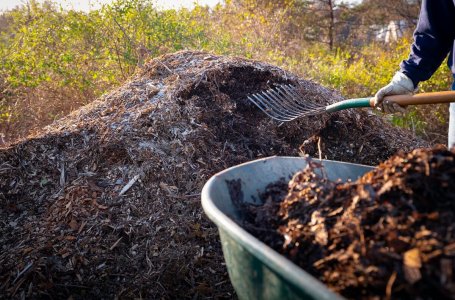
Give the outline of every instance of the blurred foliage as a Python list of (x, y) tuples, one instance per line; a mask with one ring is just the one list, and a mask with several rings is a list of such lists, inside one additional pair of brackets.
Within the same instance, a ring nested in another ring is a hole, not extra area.
[[(327, 41), (327, 6), (321, 1), (283, 0), (278, 1), (262, 0), (228, 0), (223, 4), (212, 8), (195, 5), (194, 9), (158, 10), (152, 0), (118, 0), (89, 12), (65, 10), (50, 1), (39, 4), (35, 0), (0, 15), (0, 145), (2, 135), (9, 139), (24, 136), (94, 99), (130, 76), (150, 58), (184, 49), (204, 50), (220, 54), (235, 55), (270, 62), (338, 90), (346, 97), (363, 97), (371, 95), (388, 82), (398, 68), (399, 62), (407, 57), (412, 36), (409, 31), (402, 40), (388, 45), (371, 39), (368, 25), (377, 22), (388, 22), (383, 18), (393, 15), (388, 7), (387, 13), (368, 14), (377, 5), (376, 1), (366, 1), (361, 5), (353, 7), (336, 0), (332, 6), (336, 17), (332, 34), (333, 46), (331, 51)], [(428, 108), (413, 108), (404, 116), (392, 116), (391, 121), (396, 125), (406, 127), (437, 141), (444, 141), (448, 115), (446, 106), (442, 106), (428, 113)], [(451, 76), (446, 67), (441, 67), (431, 80), (421, 84), (421, 91), (447, 90), (450, 85)], [(395, 5), (398, 16), (406, 14), (410, 20), (417, 13), (416, 7)]]

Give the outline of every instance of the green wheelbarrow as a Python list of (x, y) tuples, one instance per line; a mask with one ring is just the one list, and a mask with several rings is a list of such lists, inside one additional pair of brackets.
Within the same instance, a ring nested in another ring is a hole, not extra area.
[[(242, 222), (242, 214), (238, 211), (231, 198), (228, 189), (227, 181), (240, 179), (241, 185), (241, 194), (244, 202), (254, 203), (259, 200), (258, 192), (263, 191), (268, 184), (277, 181), (282, 178), (289, 179), (296, 172), (303, 169), (307, 164), (305, 158), (287, 157), (272, 157), (253, 161), (226, 169), (210, 178), (202, 190), (202, 205), (205, 212), (208, 216), (218, 227), (224, 256), (230, 279), (239, 298), (246, 299), (341, 299), (340, 296), (330, 291), (326, 286), (299, 267), (250, 234), (237, 224)], [(367, 166), (326, 160), (322, 160), (328, 177), (333, 180), (342, 179), (340, 180), (356, 179), (374, 168)]]

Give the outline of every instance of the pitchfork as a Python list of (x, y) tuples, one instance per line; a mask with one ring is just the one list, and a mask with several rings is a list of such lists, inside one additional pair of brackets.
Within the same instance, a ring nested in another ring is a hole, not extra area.
[[(374, 107), (374, 98), (361, 98), (344, 100), (325, 106), (307, 101), (302, 93), (294, 85), (284, 84), (271, 89), (248, 96), (248, 99), (267, 115), (273, 119), (283, 122), (291, 121), (297, 118), (316, 115), (324, 113), (329, 113), (351, 108)], [(414, 95), (397, 95), (384, 97), (384, 101), (394, 102), (402, 106), (412, 105), (431, 104), (455, 102), (455, 91), (447, 91), (443, 92), (422, 93)]]

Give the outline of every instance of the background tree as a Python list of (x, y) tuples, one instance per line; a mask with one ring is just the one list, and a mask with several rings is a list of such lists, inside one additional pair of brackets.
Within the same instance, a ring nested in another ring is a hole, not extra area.
[[(219, 54), (235, 55), (269, 62), (338, 90), (346, 97), (372, 96), (378, 88), (387, 83), (400, 62), (408, 55), (413, 24), (405, 36), (394, 43), (386, 44), (375, 39), (376, 30), (394, 20), (408, 20), (409, 25), (417, 19), (419, 2), (401, 0), (379, 1), (365, 0), (359, 5), (352, 6), (337, 0), (228, 0), (212, 8), (197, 6), (193, 9), (157, 10), (153, 0), (117, 0), (89, 12), (65, 10), (51, 1), (43, 3), (35, 1), (0, 14), (0, 136), (8, 140), (24, 136), (87, 103), (125, 80), (152, 57), (184, 49), (204, 50)], [(395, 117), (392, 122), (404, 127), (410, 127), (417, 133), (439, 138), (437, 132), (445, 132), (446, 110), (442, 109), (430, 114), (419, 108), (402, 117)], [(427, 91), (447, 89), (451, 80), (450, 73), (442, 67), (431, 80), (421, 84), (421, 90)]]

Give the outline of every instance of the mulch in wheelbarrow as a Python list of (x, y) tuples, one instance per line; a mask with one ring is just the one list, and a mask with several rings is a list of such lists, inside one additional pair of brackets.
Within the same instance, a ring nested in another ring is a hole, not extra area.
[(296, 174), (289, 183), (281, 182), (271, 184), (262, 195), (264, 205), (257, 207), (250, 206), (248, 220), (244, 226), (255, 235), (323, 282), (331, 289), (348, 298), (383, 299), (454, 299), (455, 292), (455, 148), (449, 151), (443, 147), (431, 149), (420, 149), (407, 153), (402, 152), (383, 162), (375, 169), (354, 182), (341, 183), (328, 180), (321, 165), (311, 160), (306, 169)]
[(22, 298), (50, 297), (55, 298), (160, 298), (185, 299), (235, 297), (225, 266), (216, 227), (205, 218), (200, 203), (200, 190), (210, 176), (228, 167), (257, 158), (273, 155), (302, 155), (306, 153), (331, 159), (371, 164), (387, 158), (399, 149), (410, 149), (428, 144), (408, 132), (392, 126), (367, 110), (354, 110), (302, 119), (281, 125), (271, 120), (245, 99), (248, 95), (281, 83), (298, 84), (306, 90), (308, 101), (327, 104), (343, 99), (338, 93), (267, 63), (192, 51), (182, 51), (153, 59), (121, 86), (92, 103), (53, 124), (36, 135), (0, 151), (0, 296)]

